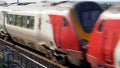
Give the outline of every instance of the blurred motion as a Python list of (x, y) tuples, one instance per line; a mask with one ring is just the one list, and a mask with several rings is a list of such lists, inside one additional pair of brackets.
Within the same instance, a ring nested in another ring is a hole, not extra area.
[(22, 45), (30, 48), (40, 52), (41, 53), (46, 57), (60, 64), (68, 66), (72, 68), (76, 66), (77, 67), (85, 68), (98, 67), (102, 67), (115, 68), (113, 67), (119, 68), (119, 63), (118, 65), (119, 60), (118, 58), (119, 54), (115, 54), (119, 52), (119, 48), (115, 48), (118, 46), (119, 47), (119, 25), (119, 5), (113, 5), (117, 3), (115, 2), (103, 2), (83, 1), (79, 1), (81, 2), (75, 1), (69, 1), (51, 2), (47, 1), (37, 2), (22, 2), (16, 1), (18, 2), (10, 3), (2, 3), (0, 7), (0, 37), (5, 40), (10, 42), (22, 44)]

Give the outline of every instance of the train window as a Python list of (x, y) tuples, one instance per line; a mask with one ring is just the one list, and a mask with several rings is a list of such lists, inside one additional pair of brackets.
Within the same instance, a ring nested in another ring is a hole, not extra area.
[(29, 24), (28, 28), (33, 29), (34, 27), (34, 18), (35, 17), (31, 16), (27, 19), (29, 19)]
[(7, 23), (10, 24), (11, 24), (11, 14), (7, 14)]
[(16, 19), (15, 20), (16, 16), (17, 15), (11, 15), (11, 24), (14, 25), (15, 25)]
[(16, 26), (22, 26), (22, 16), (18, 15), (16, 17)]
[(102, 31), (102, 27), (103, 27), (105, 21), (103, 20), (100, 24), (98, 28), (98, 31), (101, 32)]
[(65, 28), (68, 24), (67, 19), (66, 21), (65, 17), (63, 23), (63, 24)]
[(23, 16), (22, 19), (22, 27), (28, 28), (27, 27), (27, 16)]

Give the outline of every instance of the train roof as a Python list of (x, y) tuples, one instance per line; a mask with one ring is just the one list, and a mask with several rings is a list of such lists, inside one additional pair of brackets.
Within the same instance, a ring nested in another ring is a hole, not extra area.
[[(68, 14), (72, 8), (75, 12), (79, 11), (77, 12), (81, 11), (96, 10), (101, 10), (101, 8), (97, 5), (98, 4), (92, 1), (81, 1), (83, 2), (79, 1), (81, 2), (77, 1), (62, 1), (57, 3), (52, 2), (48, 2), (42, 3), (43, 2), (33, 3), (13, 3), (13, 4), (6, 7), (1, 7), (1, 11), (7, 11), (7, 12), (20, 14), (21, 12), (21, 14), (25, 13), (40, 14), (48, 14), (63, 15)], [(91, 6), (95, 8), (93, 8), (89, 7)]]
[(58, 3), (46, 2), (48, 3), (43, 3), (39, 2), (41, 3), (33, 3), (29, 4), (25, 5), (27, 4), (23, 5), (20, 5), (16, 4), (10, 5), (6, 7), (0, 7), (1, 11), (14, 12), (25, 12), (30, 13), (28, 12), (33, 13), (37, 13), (38, 14), (42, 12), (43, 13), (53, 13), (54, 15), (54, 13), (58, 14), (62, 14), (63, 16), (64, 13), (68, 13), (69, 11), (77, 2), (72, 2)]
[(101, 16), (101, 18), (106, 19), (120, 19), (120, 4), (116, 4), (112, 6), (110, 8), (104, 12), (103, 13)]

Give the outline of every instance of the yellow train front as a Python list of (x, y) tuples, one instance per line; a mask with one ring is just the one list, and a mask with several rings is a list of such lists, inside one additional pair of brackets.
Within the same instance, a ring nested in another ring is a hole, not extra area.
[(85, 65), (85, 67), (84, 66), (84, 65), (82, 67), (82, 68), (88, 68), (89, 67), (89, 63), (87, 61), (86, 56), (87, 46), (89, 41), (90, 41), (89, 39), (94, 26), (95, 26), (96, 22), (98, 19), (100, 15), (103, 11), (101, 7), (101, 6), (96, 3), (92, 2), (83, 2), (76, 4), (72, 10), (71, 8), (70, 15), (71, 16), (69, 16), (72, 22), (73, 26), (74, 30), (75, 28), (75, 33), (76, 33), (80, 49), (79, 51), (81, 52), (79, 54), (75, 53), (75, 51), (70, 51), (70, 55), (73, 55), (74, 52), (74, 55), (73, 57), (77, 58), (76, 56), (80, 55), (79, 56), (79, 57), (82, 56), (82, 60), (81, 58), (75, 59), (77, 60), (76, 61), (79, 59), (80, 60), (79, 63), (82, 64), (84, 64), (84, 63), (88, 65)]

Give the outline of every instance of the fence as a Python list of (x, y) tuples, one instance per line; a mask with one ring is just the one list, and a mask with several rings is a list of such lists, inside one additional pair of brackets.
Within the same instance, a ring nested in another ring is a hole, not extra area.
[(23, 54), (12, 48), (1, 44), (0, 47), (0, 58), (1, 56), (0, 61), (0, 68), (47, 68), (47, 67), (43, 65), (32, 59), (24, 54)]

